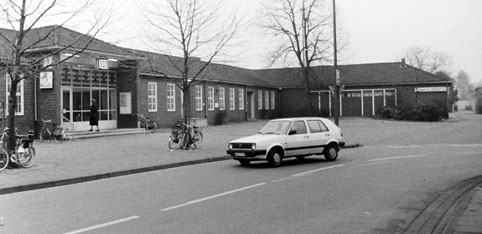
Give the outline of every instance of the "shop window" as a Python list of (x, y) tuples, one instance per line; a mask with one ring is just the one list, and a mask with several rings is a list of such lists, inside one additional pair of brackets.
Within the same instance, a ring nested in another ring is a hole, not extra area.
[(275, 109), (275, 92), (273, 91), (271, 91), (271, 109)]
[(380, 97), (383, 96), (383, 90), (375, 90), (375, 95), (376, 97)]
[(395, 90), (386, 90), (385, 92), (385, 96), (395, 96)]

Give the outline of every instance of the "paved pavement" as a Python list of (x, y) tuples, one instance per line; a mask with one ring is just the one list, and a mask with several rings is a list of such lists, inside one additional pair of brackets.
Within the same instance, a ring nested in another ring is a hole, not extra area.
[[(217, 126), (212, 126), (202, 129), (205, 137), (200, 149), (196, 150), (183, 151), (179, 149), (169, 150), (168, 141), (170, 133), (170, 129), (161, 129), (154, 133), (103, 137), (60, 142), (35, 142), (37, 155), (35, 164), (32, 168), (24, 169), (10, 169), (0, 172), (0, 195), (43, 188), (83, 182), (105, 178), (187, 165), (230, 159), (225, 153), (227, 141), (251, 134), (259, 129), (267, 121), (251, 121)], [(464, 182), (458, 187), (450, 188), (458, 191), (456, 206), (451, 209), (451, 216), (446, 222), (450, 224), (444, 230), (428, 231), (420, 225), (412, 229), (407, 230), (407, 233), (482, 233), (482, 176)], [(413, 130), (425, 125), (410, 122), (401, 124), (397, 121), (385, 121), (366, 118), (342, 118), (340, 122), (348, 148), (374, 144), (383, 144), (380, 139), (389, 140), (390, 137), (401, 137), (404, 131), (413, 134)], [(457, 116), (452, 114), (448, 121), (460, 121)], [(372, 133), (370, 138), (365, 137), (368, 130)], [(441, 206), (435, 200), (432, 206)], [(414, 125), (413, 129), (407, 129), (407, 125)], [(414, 141), (419, 142), (420, 138), (412, 137)], [(419, 222), (426, 224), (428, 219)], [(433, 209), (426, 209), (425, 213)], [(453, 191), (446, 194), (455, 194)], [(424, 217), (420, 214), (417, 218)]]

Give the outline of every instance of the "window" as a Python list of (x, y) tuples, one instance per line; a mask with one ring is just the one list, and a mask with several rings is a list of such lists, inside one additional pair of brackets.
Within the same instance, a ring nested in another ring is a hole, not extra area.
[(151, 112), (156, 112), (157, 110), (157, 83), (153, 82), (148, 82), (148, 111)]
[(203, 97), (202, 90), (202, 86), (200, 85), (196, 85), (195, 88), (195, 103), (196, 111), (202, 111), (203, 109), (203, 104), (202, 95)]
[(265, 109), (269, 109), (269, 91), (266, 91), (264, 92), (265, 96), (264, 94), (265, 106), (264, 104), (265, 108)]
[(231, 110), (235, 110), (235, 92), (234, 88), (230, 88), (229, 91), (229, 109)]
[(263, 94), (263, 91), (259, 90), (258, 91), (258, 110), (261, 110), (263, 105), (263, 96), (262, 98)]
[[(16, 99), (16, 106), (15, 115), (24, 115), (24, 81), (23, 79), (17, 84)], [(9, 75), (7, 73), (6, 78), (6, 84), (8, 88), (7, 87), (6, 94), (6, 113), (8, 113), (8, 98), (10, 94), (11, 86), (11, 80)]]
[(208, 89), (208, 95), (207, 99), (208, 103), (208, 110), (214, 110), (214, 87), (209, 86)]
[(271, 91), (271, 109), (275, 109), (275, 92), (273, 91)]
[(308, 123), (309, 128), (311, 133), (327, 132), (328, 130), (328, 129), (321, 121), (317, 120), (309, 120)]
[(395, 90), (386, 90), (385, 92), (385, 96), (395, 96)]
[(293, 134), (306, 134), (307, 132), (306, 126), (304, 122), (305, 121), (294, 121), (290, 131), (290, 133), (293, 131), (297, 131)]
[(221, 110), (225, 110), (225, 90), (222, 86), (220, 89), (219, 87), (219, 109)]
[(175, 93), (175, 84), (171, 83), (168, 83), (167, 86), (167, 111), (174, 111), (176, 110)]
[(244, 110), (244, 90), (242, 89), (238, 89), (239, 106), (239, 110)]

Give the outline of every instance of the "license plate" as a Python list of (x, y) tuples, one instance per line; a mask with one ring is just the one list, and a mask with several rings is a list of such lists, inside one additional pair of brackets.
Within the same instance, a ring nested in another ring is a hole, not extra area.
[(245, 153), (243, 153), (235, 152), (235, 156), (241, 157), (245, 157)]

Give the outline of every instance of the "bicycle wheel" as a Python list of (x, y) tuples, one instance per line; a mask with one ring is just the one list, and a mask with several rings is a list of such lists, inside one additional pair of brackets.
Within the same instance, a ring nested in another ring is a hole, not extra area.
[(203, 140), (203, 136), (202, 132), (196, 131), (193, 140), (193, 144), (194, 148), (198, 149), (201, 144)]
[(31, 167), (33, 164), (34, 159), (35, 155), (35, 148), (32, 147), (34, 146), (31, 146), (27, 148), (23, 148), (21, 145), (17, 151), (16, 158), (17, 156), (17, 161), (20, 165), (21, 166), (27, 168)]
[(7, 151), (2, 147), (0, 149), (0, 171), (1, 171), (8, 167), (9, 161), (9, 155)]
[(189, 141), (190, 141), (189, 137), (189, 134), (183, 134), (182, 141), (180, 142), (180, 146), (182, 150), (186, 150), (189, 149), (189, 144), (190, 146)]
[(168, 146), (170, 150), (171, 149), (172, 150), (175, 143), (174, 142), (172, 136), (169, 138)]

